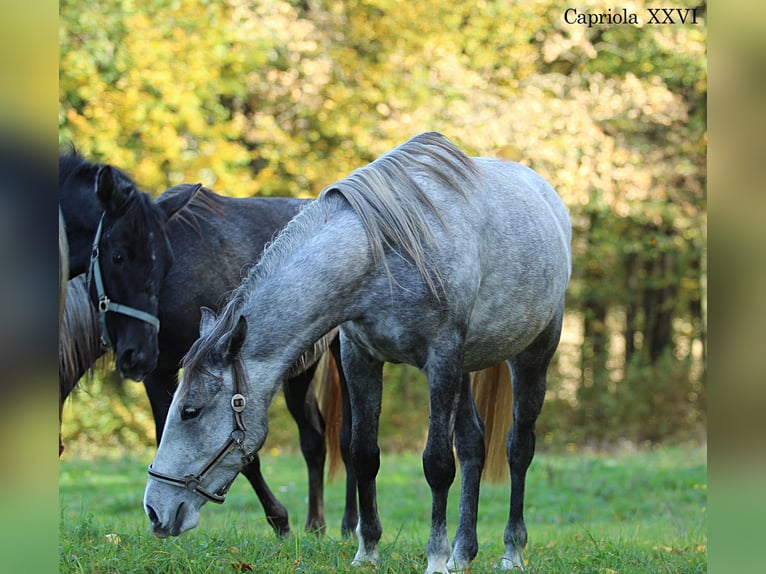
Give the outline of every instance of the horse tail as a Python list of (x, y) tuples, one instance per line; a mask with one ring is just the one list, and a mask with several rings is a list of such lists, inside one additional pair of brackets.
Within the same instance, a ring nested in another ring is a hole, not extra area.
[(472, 373), (472, 390), (475, 403), (485, 425), (485, 463), (481, 479), (493, 483), (507, 482), (509, 472), (508, 467), (506, 449), (507, 434), (513, 419), (512, 407), (513, 403), (511, 375), (507, 364), (503, 362), (489, 368)]
[(104, 350), (100, 344), (97, 312), (90, 301), (85, 283), (85, 277), (82, 275), (68, 282), (65, 305), (59, 332), (59, 368), (60, 390), (60, 406), (74, 388), (81, 377), (95, 367), (101, 360)]
[(343, 413), (339, 374), (334, 358), (330, 352), (326, 350), (319, 361), (314, 379), (315, 389), (320, 411), (324, 419), (325, 427), (325, 443), (329, 457), (328, 472), (328, 479), (333, 479), (342, 467), (343, 463), (340, 448), (340, 432)]

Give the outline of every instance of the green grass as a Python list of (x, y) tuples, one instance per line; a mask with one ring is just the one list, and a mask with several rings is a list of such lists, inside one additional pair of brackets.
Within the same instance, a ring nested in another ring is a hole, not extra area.
[[(59, 549), (60, 572), (116, 573), (141, 572), (193, 573), (254, 571), (268, 573), (423, 572), (430, 517), (430, 495), (417, 454), (384, 455), (378, 480), (379, 507), (384, 530), (379, 567), (350, 568), (357, 543), (339, 537), (343, 500), (343, 480), (329, 483), (325, 497), (327, 536), (319, 537), (301, 532), (306, 510), (305, 468), (299, 456), (284, 454), (262, 456), (266, 477), (290, 513), (294, 535), (284, 540), (275, 539), (246, 480), (239, 478), (233, 486), (225, 504), (203, 506), (199, 528), (177, 538), (157, 540), (149, 532), (141, 504), (149, 457), (61, 461), (59, 476), (60, 526)], [(704, 448), (669, 448), (651, 451), (614, 454), (539, 453), (529, 471), (525, 512), (530, 541), (525, 554), (528, 573), (698, 573), (707, 571), (706, 531), (707, 481)], [(502, 536), (507, 517), (509, 485), (486, 485), (482, 487), (478, 530), (480, 550), (470, 572), (492, 572), (503, 551)], [(456, 479), (450, 501), (450, 535), (456, 526), (459, 484)]]

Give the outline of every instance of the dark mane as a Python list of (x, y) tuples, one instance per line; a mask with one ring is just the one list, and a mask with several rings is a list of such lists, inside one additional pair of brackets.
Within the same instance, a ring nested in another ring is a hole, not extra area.
[(137, 237), (146, 237), (156, 229), (164, 227), (165, 223), (162, 212), (154, 203), (153, 199), (146, 193), (135, 189), (125, 205), (123, 214), (121, 217), (122, 221), (130, 224), (129, 228), (135, 233)]
[(190, 226), (201, 236), (202, 232), (198, 222), (207, 220), (208, 216), (221, 217), (225, 216), (224, 207), (225, 198), (212, 190), (200, 184), (183, 183), (169, 188), (156, 199), (156, 203), (161, 204), (165, 201), (171, 201), (182, 195), (191, 194), (191, 199), (169, 219), (169, 223), (175, 222)]
[[(59, 152), (58, 170), (59, 176), (59, 188), (65, 182), (70, 179), (80, 177), (87, 178), (87, 183), (93, 183), (99, 170), (104, 164), (90, 162), (84, 158), (76, 148), (73, 143), (69, 142), (62, 147)], [(114, 166), (110, 165), (112, 169), (131, 182), (134, 188), (139, 189), (133, 178), (124, 171)]]
[(67, 149), (59, 151), (58, 173), (59, 171), (59, 186), (67, 180), (84, 172), (92, 172), (94, 177), (99, 164), (93, 164), (84, 159), (75, 148), (73, 144), (68, 144)]

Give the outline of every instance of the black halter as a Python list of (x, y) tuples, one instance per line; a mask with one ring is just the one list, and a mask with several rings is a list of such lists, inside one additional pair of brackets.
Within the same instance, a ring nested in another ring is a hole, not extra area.
[(159, 333), (160, 323), (158, 318), (150, 313), (111, 301), (105, 293), (99, 259), (99, 245), (102, 233), (104, 214), (102, 214), (94, 239), (87, 279), (88, 287), (94, 280), (98, 304), (99, 321), (101, 326), (101, 335), (100, 340), (103, 347), (109, 349), (114, 349), (109, 337), (106, 322), (106, 312), (112, 312), (122, 314), (144, 321), (155, 327)]
[(246, 427), (243, 420), (242, 413), (246, 405), (246, 399), (240, 392), (240, 378), (237, 372), (244, 373), (242, 366), (236, 364), (242, 360), (238, 357), (232, 367), (233, 375), (234, 393), (231, 399), (231, 406), (233, 413), (234, 427), (225, 443), (211, 458), (198, 474), (193, 473), (187, 474), (182, 477), (176, 477), (155, 471), (150, 463), (148, 470), (149, 476), (160, 482), (188, 490), (216, 504), (222, 504), (229, 489), (237, 475), (217, 491), (213, 492), (203, 487), (202, 483), (210, 472), (224, 459), (226, 455), (238, 448), (242, 453), (242, 465), (245, 466), (257, 458), (257, 451), (248, 453), (244, 445)]

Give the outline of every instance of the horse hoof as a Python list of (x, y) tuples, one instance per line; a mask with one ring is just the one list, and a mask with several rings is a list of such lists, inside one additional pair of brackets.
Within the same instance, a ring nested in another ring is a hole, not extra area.
[(516, 571), (523, 572), (524, 568), (522, 563), (520, 559), (510, 559), (505, 557), (501, 560), (500, 567), (501, 570), (510, 571)]
[(446, 571), (450, 573), (457, 572), (462, 572), (466, 571), (469, 567), (469, 562), (461, 559), (456, 559), (453, 555), (449, 560), (446, 565), (447, 569)]
[(274, 531), (276, 535), (279, 539), (284, 539), (288, 537), (291, 533), (291, 529), (287, 518), (270, 517), (267, 520)]
[(359, 567), (368, 564), (377, 565), (378, 559), (379, 557), (377, 549), (376, 549), (371, 552), (366, 552), (359, 550), (354, 558), (351, 563), (352, 567)]

